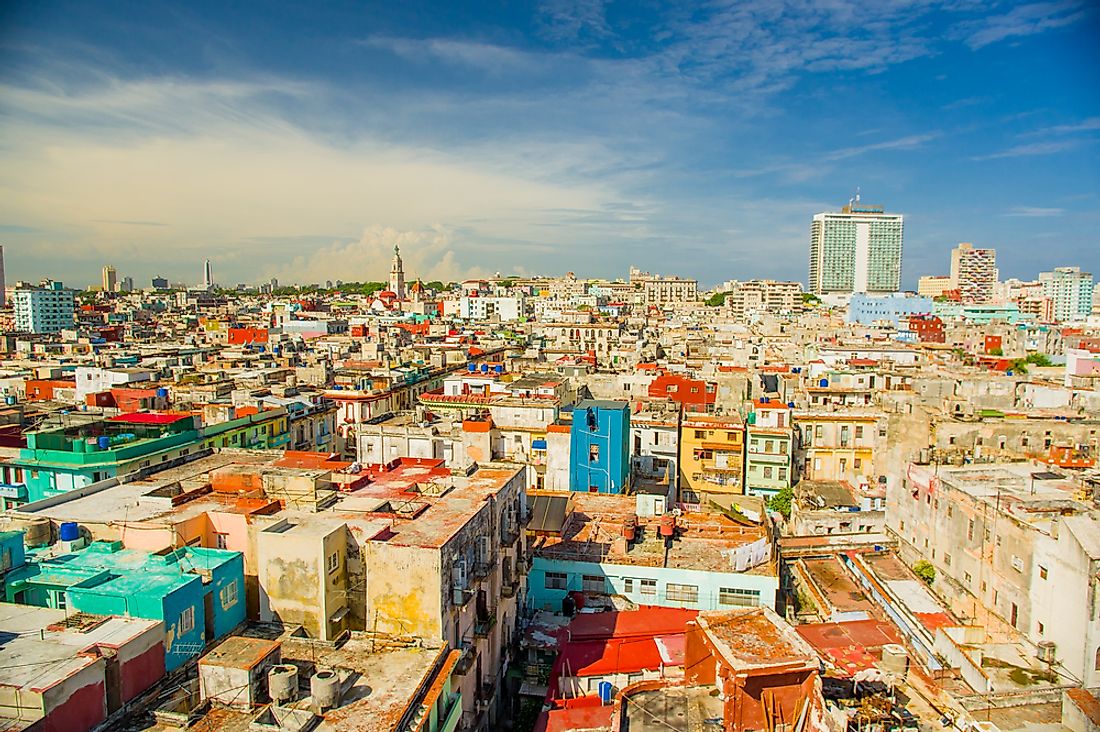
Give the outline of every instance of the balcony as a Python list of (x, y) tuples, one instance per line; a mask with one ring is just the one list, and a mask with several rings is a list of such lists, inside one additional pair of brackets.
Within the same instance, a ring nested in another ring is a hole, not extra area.
[(488, 577), (492, 570), (495, 563), (491, 557), (488, 560), (475, 562), (472, 566), (472, 576), (477, 579), (482, 579)]
[(483, 638), (488, 637), (497, 620), (496, 613), (494, 612), (475, 620), (474, 629), (474, 636)]
[(517, 572), (516, 575), (504, 578), (501, 590), (501, 597), (508, 598), (514, 597), (517, 593), (520, 585), (520, 578)]
[(454, 670), (455, 675), (464, 676), (473, 667), (476, 655), (476, 651), (473, 645), (464, 645), (461, 649), (461, 654), (456, 663)]

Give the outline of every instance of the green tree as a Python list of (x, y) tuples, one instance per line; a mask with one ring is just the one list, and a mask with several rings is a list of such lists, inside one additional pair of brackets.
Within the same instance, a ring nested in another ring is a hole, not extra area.
[(1048, 367), (1053, 365), (1051, 361), (1047, 355), (1039, 353), (1033, 353), (1028, 355), (1025, 359), (1027, 363), (1040, 367)]
[(917, 561), (912, 568), (915, 574), (928, 585), (932, 585), (935, 579), (936, 573), (935, 567), (929, 562), (923, 559)]
[(800, 294), (803, 304), (811, 305), (815, 305), (820, 303), (821, 301), (819, 297), (812, 293), (804, 292)]
[(995, 347), (989, 350), (989, 355), (999, 357), (1004, 355), (1002, 347)]
[(720, 306), (724, 304), (726, 297), (731, 293), (725, 292), (719, 292), (712, 295), (705, 300), (705, 304), (712, 307)]
[(1027, 362), (1024, 358), (1017, 358), (1011, 362), (1009, 369), (1015, 374), (1024, 374), (1028, 373)]
[(785, 519), (789, 519), (791, 511), (791, 506), (793, 498), (793, 488), (789, 486), (785, 486), (777, 493), (769, 498), (767, 502), (767, 508), (773, 511), (780, 513)]

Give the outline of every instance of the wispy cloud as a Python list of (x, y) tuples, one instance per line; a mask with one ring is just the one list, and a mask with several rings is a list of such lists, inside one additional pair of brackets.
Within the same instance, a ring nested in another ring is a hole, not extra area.
[(829, 164), (877, 152), (911, 150), (919, 148), (925, 144), (942, 136), (942, 131), (931, 131), (926, 133), (911, 135), (864, 145), (842, 148), (802, 159), (796, 162), (786, 162), (738, 171), (737, 177), (752, 177), (770, 174), (782, 174), (788, 180), (799, 182), (827, 175), (831, 169)]
[(1065, 0), (1054, 2), (1034, 2), (1016, 6), (1002, 14), (990, 13), (983, 19), (963, 25), (961, 29), (965, 34), (965, 42), (973, 49), (979, 49), (997, 42), (1011, 38), (1027, 36), (1067, 26), (1084, 19), (1090, 11), (1088, 3), (1077, 0)]
[(1003, 215), (1010, 217), (1042, 218), (1057, 217), (1064, 215), (1067, 211), (1063, 208), (1047, 207), (1040, 207), (1018, 206), (1011, 209)]
[(114, 224), (128, 226), (153, 227), (167, 227), (168, 223), (153, 221), (131, 220), (103, 219), (94, 219), (92, 223), (99, 223)]
[(555, 41), (587, 41), (606, 38), (613, 34), (606, 17), (605, 0), (546, 0), (540, 4), (540, 30), (545, 37)]
[(1062, 140), (1060, 141), (1048, 141), (1016, 145), (994, 153), (970, 157), (975, 161), (983, 161), (1008, 158), (1049, 155), (1063, 152), (1076, 147), (1078, 143), (1073, 140)]
[(1100, 130), (1100, 117), (1091, 117), (1075, 123), (1057, 125), (1043, 128), (1024, 133), (1025, 136), (1041, 136), (1074, 134), (1084, 132), (1090, 132)]

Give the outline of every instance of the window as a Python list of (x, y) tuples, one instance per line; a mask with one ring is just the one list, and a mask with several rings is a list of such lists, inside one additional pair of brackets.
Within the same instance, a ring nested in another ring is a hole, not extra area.
[(1047, 568), (1039, 564), (1039, 574), (1040, 578), (1044, 580), (1047, 579), (1048, 573)]
[(854, 433), (856, 439), (862, 439), (864, 430), (863, 426), (857, 425)]
[(775, 442), (772, 440), (767, 440), (766, 443), (765, 451), (770, 454), (775, 452)]
[(216, 533), (215, 536), (216, 548), (221, 549), (228, 549), (228, 541), (229, 535), (226, 533)]
[(228, 609), (237, 604), (239, 598), (238, 593), (238, 584), (235, 579), (234, 581), (222, 588), (219, 593), (219, 597), (223, 609)]
[(599, 444), (590, 444), (589, 449), (589, 462), (599, 462)]
[(339, 561), (339, 555), (337, 551), (328, 556), (327, 565), (327, 570), (330, 574), (335, 572), (338, 570), (340, 562)]
[(641, 594), (644, 596), (655, 596), (657, 593), (657, 584), (656, 580), (650, 579), (641, 579), (640, 583), (641, 587)]
[(719, 604), (730, 606), (744, 606), (751, 607), (758, 606), (760, 602), (760, 591), (735, 588), (720, 588), (719, 593)]
[(181, 613), (179, 623), (179, 632), (177, 637), (184, 635), (194, 630), (195, 624), (194, 607), (190, 606)]
[(623, 578), (623, 593), (630, 594), (634, 592), (634, 578)]
[(771, 479), (773, 471), (772, 467), (766, 466), (763, 470), (763, 475), (765, 479)]
[(566, 589), (567, 585), (567, 576), (565, 573), (553, 572), (546, 572), (545, 577), (545, 589)]
[(666, 598), (671, 601), (676, 601), (688, 603), (693, 603), (698, 601), (698, 586), (692, 585), (672, 583), (667, 583)]
[(1037, 631), (1039, 635), (1043, 635), (1044, 631), (1044, 624), (1041, 622), (1037, 622)]
[(862, 462), (861, 458), (854, 458), (854, 469), (859, 470), (862, 466)]
[(582, 588), (584, 592), (605, 593), (605, 581), (602, 576), (588, 575), (583, 575), (582, 580)]
[(945, 566), (950, 566), (951, 562), (951, 556), (949, 553), (945, 553), (944, 556), (944, 562)]
[(705, 439), (706, 435), (705, 430), (694, 430), (694, 435), (695, 439)]

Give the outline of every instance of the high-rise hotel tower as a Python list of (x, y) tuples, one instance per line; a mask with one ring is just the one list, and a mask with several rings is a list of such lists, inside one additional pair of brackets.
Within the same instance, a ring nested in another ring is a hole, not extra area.
[(837, 213), (821, 213), (814, 215), (811, 227), (809, 274), (809, 291), (818, 295), (862, 293), (881, 294), (895, 292), (900, 289), (903, 240), (903, 215), (886, 213), (883, 207), (861, 203), (858, 194)]

